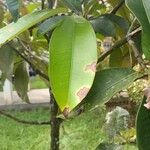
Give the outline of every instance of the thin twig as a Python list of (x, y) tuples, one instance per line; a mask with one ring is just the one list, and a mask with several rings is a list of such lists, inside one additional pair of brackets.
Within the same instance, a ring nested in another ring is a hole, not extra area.
[(101, 54), (98, 60), (98, 63), (102, 61), (116, 49), (119, 48), (128, 42), (129, 39), (130, 41), (131, 37), (132, 37), (136, 34), (140, 32), (141, 31), (141, 27), (140, 27), (136, 29), (126, 36), (122, 38), (122, 39), (118, 41), (111, 47), (106, 51)]
[(122, 6), (125, 2), (125, 0), (123, 0), (119, 2), (118, 3), (113, 9), (110, 13), (113, 14), (115, 14)]
[(50, 122), (52, 121), (40, 121), (42, 122), (38, 121), (29, 121), (23, 120), (11, 115), (12, 114), (9, 114), (3, 111), (0, 111), (0, 114), (6, 117), (15, 121), (19, 123), (31, 125), (50, 125)]
[(48, 81), (49, 81), (49, 77), (45, 74), (42, 72), (40, 72), (42, 71), (38, 69), (32, 62), (33, 61), (31, 61), (21, 52), (15, 48), (10, 44), (9, 44), (12, 49), (22, 58), (30, 65), (32, 66), (30, 67), (33, 67), (37, 73), (38, 74), (42, 77)]
[[(133, 51), (135, 57), (140, 65), (143, 69), (146, 68), (146, 65), (145, 65), (141, 55), (140, 55), (139, 51), (136, 46), (134, 40), (133, 42), (132, 38), (128, 39), (127, 40)], [(135, 17), (132, 22), (127, 33), (127, 35), (133, 30), (134, 26), (135, 23), (137, 19), (135, 18), (137, 17)]]

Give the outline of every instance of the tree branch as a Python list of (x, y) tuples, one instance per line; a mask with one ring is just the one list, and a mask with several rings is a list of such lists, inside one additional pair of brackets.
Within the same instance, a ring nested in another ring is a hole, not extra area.
[[(147, 67), (146, 66), (142, 58), (141, 54), (140, 54), (138, 49), (137, 48), (136, 44), (135, 43), (133, 39), (132, 41), (132, 37), (131, 39), (128, 40), (127, 38), (129, 44), (131, 47), (133, 51), (134, 55), (137, 60), (137, 61), (143, 69)], [(133, 30), (135, 22), (136, 22), (136, 17), (135, 17), (132, 22), (127, 33), (127, 35)]]
[(130, 33), (126, 36), (124, 37), (120, 40), (116, 42), (113, 46), (106, 51), (103, 52), (98, 59), (98, 63), (102, 61), (116, 49), (119, 48), (128, 42), (131, 38), (132, 37), (136, 34), (140, 32), (141, 31), (141, 27), (140, 27), (136, 29)]
[(43, 122), (37, 121), (28, 121), (22, 120), (5, 112), (4, 111), (0, 111), (0, 114), (6, 117), (15, 121), (19, 123), (31, 125), (49, 125), (51, 121), (41, 121)]
[(115, 14), (122, 6), (125, 2), (125, 0), (123, 0), (119, 2), (118, 3), (113, 9), (110, 13), (113, 14)]
[[(33, 61), (28, 60), (30, 59), (23, 54), (25, 53), (23, 53), (18, 50), (13, 46), (10, 44), (9, 44), (14, 51), (22, 58), (30, 65), (32, 66), (30, 67), (33, 67), (37, 73), (38, 74), (42, 77), (48, 81), (49, 81), (49, 77), (45, 74), (42, 72), (40, 72), (42, 71), (38, 69), (32, 62)], [(26, 50), (26, 47), (22, 45), (24, 49), (25, 48)]]

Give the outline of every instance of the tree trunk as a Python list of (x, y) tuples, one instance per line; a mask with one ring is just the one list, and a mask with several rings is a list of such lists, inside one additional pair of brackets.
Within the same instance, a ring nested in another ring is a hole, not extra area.
[(52, 93), (51, 94), (50, 106), (51, 110), (51, 119), (50, 117), (51, 121), (51, 125), (50, 123), (51, 127), (51, 131), (50, 135), (51, 139), (51, 143), (50, 146), (51, 150), (59, 150), (59, 137), (60, 125), (62, 121), (62, 119), (58, 118), (56, 118), (56, 117), (58, 113), (58, 106), (56, 102)]

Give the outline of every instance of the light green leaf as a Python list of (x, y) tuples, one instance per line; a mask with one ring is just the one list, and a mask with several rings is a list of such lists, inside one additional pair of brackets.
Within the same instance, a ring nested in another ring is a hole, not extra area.
[[(147, 9), (145, 13), (145, 7), (144, 9), (143, 3), (143, 1), (145, 6), (146, 2), (150, 2), (146, 0), (126, 0), (126, 4), (129, 8), (135, 15), (139, 21), (142, 27), (142, 32), (143, 30), (142, 37), (142, 48), (145, 55), (147, 59), (150, 59), (150, 39), (149, 41), (150, 37), (150, 24), (147, 17), (148, 12)], [(147, 15), (146, 13), (147, 11)], [(149, 3), (148, 4), (149, 6)]]
[(0, 69), (6, 78), (11, 79), (12, 75), (12, 67), (13, 63), (12, 65), (14, 56), (13, 49), (8, 45), (3, 45), (0, 49)]
[(50, 59), (49, 72), (49, 76), (51, 83), (52, 91), (58, 104), (60, 108), (65, 114), (72, 110), (76, 105), (78, 105), (87, 94), (92, 84), (94, 79), (97, 59), (97, 52), (96, 37), (94, 32), (89, 22), (83, 18), (78, 16), (72, 16), (70, 17), (66, 17), (61, 26), (57, 27), (53, 33), (50, 43)]
[(149, 143), (150, 145), (150, 131), (149, 133), (150, 129), (150, 110), (149, 110), (145, 107), (144, 106), (145, 102), (146, 104), (146, 99), (148, 98), (144, 97), (140, 107), (139, 108), (139, 109), (136, 122), (136, 128), (137, 132), (136, 132), (138, 148), (140, 150), (149, 150), (150, 146)]
[(60, 25), (60, 24), (63, 20), (65, 16), (55, 16), (53, 17), (48, 19), (41, 24), (40, 24), (39, 28), (38, 33), (39, 34), (43, 35), (49, 31), (53, 30), (53, 29), (59, 25)]
[(7, 5), (10, 12), (13, 18), (14, 22), (16, 22), (18, 20), (19, 16), (19, 11), (21, 3), (21, 0), (6, 0)]
[(21, 62), (17, 67), (14, 74), (14, 85), (19, 97), (24, 101), (28, 103), (29, 103), (29, 99), (27, 94), (28, 88), (29, 77), (28, 74), (26, 64), (27, 63)]
[(133, 83), (135, 79), (139, 78), (142, 75), (137, 72), (136, 72), (129, 68), (110, 68), (112, 69), (108, 69), (97, 72), (95, 77), (93, 85), (89, 93), (85, 99), (88, 105), (89, 103), (89, 107), (93, 107), (98, 106), (105, 103), (111, 99), (112, 97), (113, 96), (120, 91), (126, 88)]
[(59, 9), (47, 10), (37, 11), (22, 17), (23, 18), (17, 19), (19, 20), (15, 23), (12, 23), (1, 29), (0, 30), (0, 46), (5, 43), (11, 40), (18, 35), (29, 28), (38, 23), (44, 20), (45, 19), (46, 19), (59, 13), (63, 13), (67, 12), (67, 10), (63, 8), (57, 8)]

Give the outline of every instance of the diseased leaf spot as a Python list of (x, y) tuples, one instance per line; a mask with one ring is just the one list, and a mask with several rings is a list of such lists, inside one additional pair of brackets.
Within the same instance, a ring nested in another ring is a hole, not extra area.
[(63, 114), (65, 118), (67, 118), (70, 111), (69, 107), (65, 107), (63, 111)]
[(84, 87), (77, 92), (77, 95), (79, 98), (81, 102), (85, 97), (89, 91), (90, 89), (86, 87)]
[(89, 71), (96, 72), (96, 64), (98, 63), (94, 62), (86, 66), (85, 71)]

